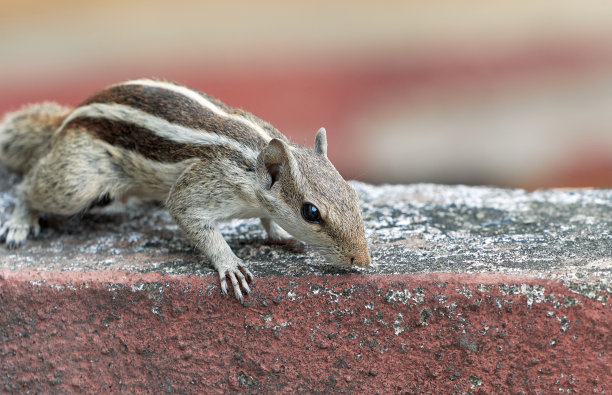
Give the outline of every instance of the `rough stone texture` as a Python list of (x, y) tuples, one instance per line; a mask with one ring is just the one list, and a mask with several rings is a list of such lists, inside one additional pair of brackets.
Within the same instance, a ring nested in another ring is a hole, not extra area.
[[(288, 391), (375, 392), (582, 392), (609, 393), (612, 361), (612, 308), (609, 302), (612, 265), (612, 190), (557, 190), (528, 193), (521, 190), (431, 185), (381, 186), (354, 184), (363, 202), (364, 218), (375, 264), (364, 271), (330, 267), (308, 249), (267, 245), (258, 221), (235, 221), (221, 227), (236, 255), (250, 262), (255, 276), (254, 293), (242, 307), (236, 300), (221, 296), (215, 273), (198, 256), (160, 205), (134, 201), (97, 208), (76, 218), (43, 217), (41, 235), (14, 252), (0, 246), (0, 390), (17, 392), (112, 391), (187, 392), (218, 391), (235, 392)], [(15, 201), (13, 186), (17, 179), (0, 169), (0, 216), (5, 221)]]

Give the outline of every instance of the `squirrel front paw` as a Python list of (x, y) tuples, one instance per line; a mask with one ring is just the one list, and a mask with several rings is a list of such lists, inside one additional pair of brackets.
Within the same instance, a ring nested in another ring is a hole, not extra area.
[(242, 290), (248, 294), (251, 292), (248, 282), (253, 280), (253, 275), (239, 258), (233, 257), (230, 259), (225, 260), (221, 263), (215, 265), (218, 271), (222, 290), (224, 294), (228, 294), (227, 278), (229, 278), (233, 288), (235, 297), (242, 303), (244, 299)]
[(269, 219), (263, 218), (262, 217), (261, 221), (268, 236), (268, 243), (284, 245), (300, 243), (275, 222)]
[(16, 221), (12, 218), (0, 228), (0, 241), (3, 240), (8, 248), (11, 249), (17, 248), (23, 244), (31, 231), (37, 237), (40, 231), (40, 227), (37, 220), (33, 223)]

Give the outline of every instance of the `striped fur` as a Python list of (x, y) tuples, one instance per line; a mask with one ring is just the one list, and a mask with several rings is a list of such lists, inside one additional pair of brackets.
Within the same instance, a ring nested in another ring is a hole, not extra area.
[(243, 111), (238, 111), (218, 101), (214, 100), (209, 96), (193, 90), (184, 86), (177, 85), (166, 82), (158, 81), (147, 79), (138, 79), (140, 80), (129, 81), (121, 85), (124, 86), (136, 86), (154, 88), (160, 89), (166, 91), (166, 95), (169, 91), (177, 94), (194, 101), (200, 105), (202, 109), (206, 108), (216, 115), (224, 119), (224, 123), (229, 123), (236, 122), (244, 125), (263, 138), (266, 143), (274, 137), (285, 137), (281, 134), (277, 133), (273, 136), (270, 132), (263, 129), (267, 126), (265, 122), (259, 119), (249, 119), (249, 114)]
[(273, 137), (287, 141), (285, 136), (268, 123), (247, 112), (235, 109), (209, 96), (186, 87), (167, 82), (142, 79), (112, 86), (95, 94), (74, 110), (64, 121), (59, 131), (60, 135), (85, 127), (92, 135), (114, 145), (134, 150), (150, 159), (173, 162), (181, 161), (190, 157), (208, 158), (216, 148), (237, 160), (244, 168), (246, 163), (254, 164), (258, 153)]

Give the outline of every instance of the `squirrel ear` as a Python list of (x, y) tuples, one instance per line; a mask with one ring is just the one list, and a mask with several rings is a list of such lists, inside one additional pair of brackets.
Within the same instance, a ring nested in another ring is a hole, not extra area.
[(293, 162), (295, 161), (288, 145), (280, 139), (272, 139), (264, 149), (260, 153), (257, 160), (257, 170), (258, 176), (266, 188), (267, 189), (271, 189), (272, 187), (281, 177), (292, 174), (295, 170), (296, 165)]
[(326, 132), (325, 128), (321, 127), (318, 131), (315, 138), (315, 142), (314, 149), (315, 153), (322, 155), (326, 157), (327, 157), (327, 147)]

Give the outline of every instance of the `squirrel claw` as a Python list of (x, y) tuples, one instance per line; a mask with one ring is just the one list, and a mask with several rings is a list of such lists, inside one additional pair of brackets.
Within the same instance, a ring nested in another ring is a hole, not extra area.
[(19, 247), (24, 243), (28, 236), (31, 230), (36, 236), (40, 232), (40, 228), (37, 223), (37, 225), (31, 228), (29, 225), (12, 225), (10, 222), (3, 225), (0, 229), (0, 240), (4, 241), (7, 248), (11, 249), (15, 249)]
[(248, 284), (248, 281), (252, 281), (253, 277), (252, 273), (241, 263), (238, 263), (228, 268), (226, 267), (222, 267), (218, 269), (222, 292), (227, 295), (228, 293), (228, 288), (227, 279), (229, 278), (234, 291), (234, 295), (241, 303), (244, 301), (243, 290), (247, 295), (251, 293), (251, 290)]

